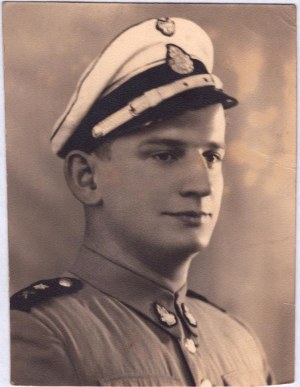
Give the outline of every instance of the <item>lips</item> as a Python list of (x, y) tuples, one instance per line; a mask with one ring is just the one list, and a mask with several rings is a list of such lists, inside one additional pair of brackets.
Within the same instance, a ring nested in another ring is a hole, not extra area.
[(169, 216), (173, 218), (178, 219), (184, 223), (185, 223), (192, 226), (199, 226), (203, 224), (205, 224), (209, 222), (212, 216), (212, 214), (208, 212), (202, 211), (180, 211), (176, 212), (164, 212), (161, 214)]

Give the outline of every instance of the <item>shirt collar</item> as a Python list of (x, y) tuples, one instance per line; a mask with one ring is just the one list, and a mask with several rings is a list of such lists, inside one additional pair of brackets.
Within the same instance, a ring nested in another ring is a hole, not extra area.
[(78, 277), (104, 293), (109, 295), (115, 298), (124, 304), (142, 314), (170, 334), (178, 338), (182, 336), (182, 322), (193, 336), (197, 336), (196, 328), (187, 323), (182, 306), (186, 301), (186, 286), (183, 286), (178, 292), (174, 293), (169, 290), (123, 266), (118, 263), (87, 246), (83, 245), (80, 249), (78, 256), (70, 271)]

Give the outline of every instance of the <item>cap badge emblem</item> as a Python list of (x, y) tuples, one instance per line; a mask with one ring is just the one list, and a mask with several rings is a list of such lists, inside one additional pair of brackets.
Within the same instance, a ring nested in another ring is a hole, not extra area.
[(183, 304), (182, 305), (183, 313), (186, 319), (191, 326), (196, 327), (197, 327), (197, 322), (195, 318), (190, 311), (187, 305)]
[(194, 69), (194, 65), (192, 60), (190, 56), (186, 53), (185, 54), (184, 50), (177, 46), (172, 44), (168, 44), (167, 47), (167, 62), (168, 64), (174, 72), (181, 74), (188, 74), (192, 73)]
[(167, 36), (172, 36), (175, 32), (175, 22), (169, 18), (167, 17), (163, 17), (158, 19), (157, 18), (156, 29), (159, 31), (164, 35)]
[(156, 303), (155, 302), (154, 306), (160, 320), (162, 324), (166, 325), (167, 327), (171, 327), (177, 324), (177, 319), (175, 314), (171, 312), (170, 312), (164, 307)]

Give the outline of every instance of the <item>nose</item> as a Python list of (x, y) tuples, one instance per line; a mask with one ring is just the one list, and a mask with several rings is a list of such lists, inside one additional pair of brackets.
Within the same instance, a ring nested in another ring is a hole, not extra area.
[(211, 195), (211, 185), (208, 168), (203, 157), (198, 154), (198, 155), (191, 160), (186, 167), (184, 173), (185, 175), (182, 181), (180, 189), (180, 195), (183, 197), (190, 197), (199, 198)]

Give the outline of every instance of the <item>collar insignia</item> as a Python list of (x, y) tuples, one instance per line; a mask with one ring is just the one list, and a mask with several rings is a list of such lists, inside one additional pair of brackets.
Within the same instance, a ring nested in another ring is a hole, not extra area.
[(172, 44), (168, 44), (167, 47), (167, 62), (168, 64), (174, 72), (181, 74), (189, 74), (193, 72), (194, 70), (194, 65), (192, 60), (190, 56), (184, 50), (177, 46)]
[(168, 327), (171, 327), (176, 325), (177, 323), (177, 319), (175, 314), (171, 312), (170, 312), (164, 307), (156, 303), (155, 302), (154, 306), (159, 318), (161, 323)]
[(195, 318), (190, 311), (187, 305), (183, 304), (182, 303), (182, 307), (183, 313), (186, 319), (191, 326), (196, 327), (197, 327), (197, 322)]
[(172, 36), (175, 32), (175, 22), (169, 18), (167, 17), (163, 17), (158, 19), (157, 18), (156, 29), (159, 31), (164, 35), (167, 36)]

